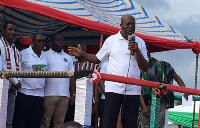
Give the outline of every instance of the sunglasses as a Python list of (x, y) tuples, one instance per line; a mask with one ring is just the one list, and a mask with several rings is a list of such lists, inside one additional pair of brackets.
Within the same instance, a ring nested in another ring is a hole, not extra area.
[(39, 40), (35, 40), (40, 43), (42, 43), (40, 42), (45, 43), (45, 40), (41, 39), (37, 39)]

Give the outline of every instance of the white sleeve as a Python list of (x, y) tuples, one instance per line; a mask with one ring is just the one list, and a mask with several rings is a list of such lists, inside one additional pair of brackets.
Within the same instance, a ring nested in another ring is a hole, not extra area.
[(97, 58), (101, 61), (105, 59), (105, 58), (109, 56), (112, 46), (113, 42), (113, 37), (115, 36), (111, 36), (107, 38), (104, 43), (102, 47), (96, 55)]
[(103, 73), (107, 73), (108, 60), (105, 61), (104, 60), (101, 64), (101, 67), (100, 72)]

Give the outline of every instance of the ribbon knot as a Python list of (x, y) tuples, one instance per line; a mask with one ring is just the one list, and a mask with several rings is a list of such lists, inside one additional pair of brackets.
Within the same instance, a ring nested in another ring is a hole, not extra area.
[(167, 88), (166, 87), (163, 83), (159, 85), (158, 88), (154, 88), (154, 93), (155, 91), (156, 96), (160, 98), (166, 95), (167, 93)]
[(200, 42), (199, 44), (197, 41), (193, 42), (194, 49), (193, 47), (192, 50), (195, 54), (199, 54), (200, 52)]

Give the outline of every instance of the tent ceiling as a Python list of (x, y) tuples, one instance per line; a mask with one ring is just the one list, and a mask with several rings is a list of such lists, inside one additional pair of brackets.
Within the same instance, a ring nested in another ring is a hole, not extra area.
[[(101, 33), (87, 29), (77, 26), (61, 21), (38, 14), (32, 12), (4, 6), (0, 6), (0, 11), (5, 21), (14, 21), (17, 25), (17, 36), (19, 37), (23, 36), (27, 36), (31, 37), (33, 33), (41, 33), (45, 36), (47, 37), (47, 41), (50, 37), (50, 35), (56, 32), (60, 32), (64, 35), (65, 41), (65, 45), (76, 45), (79, 43), (84, 43), (90, 45), (97, 45), (99, 44), (100, 36)], [(105, 38), (109, 35), (105, 35), (104, 38), (105, 41)]]

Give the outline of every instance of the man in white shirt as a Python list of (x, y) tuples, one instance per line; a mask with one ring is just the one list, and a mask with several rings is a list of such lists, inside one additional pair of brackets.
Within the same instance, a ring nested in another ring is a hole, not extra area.
[[(41, 122), (41, 127), (39, 128), (49, 128), (51, 118), (53, 117), (53, 127), (56, 128), (60, 128), (64, 122), (65, 115), (68, 107), (68, 105), (69, 97), (74, 103), (75, 95), (75, 83), (74, 78), (46, 78), (45, 94), (44, 101), (44, 111), (43, 116)], [(63, 43), (64, 39), (62, 35), (58, 33), (52, 36), (52, 48), (46, 52), (47, 66), (48, 64), (47, 70), (50, 71), (74, 71), (74, 68), (72, 59), (68, 54), (63, 51)], [(70, 90), (71, 88), (71, 92), (70, 94)]]
[[(43, 112), (44, 91), (45, 82), (45, 78), (22, 78), (21, 80), (22, 84), (21, 88), (18, 90), (15, 104), (15, 108), (13, 120), (13, 128), (39, 128), (40, 126), (41, 117)], [(20, 52), (20, 60), (22, 71), (45, 71), (46, 69), (47, 64), (45, 56), (45, 53), (42, 51), (45, 45), (45, 43), (44, 36), (40, 34), (35, 34), (33, 37), (33, 46), (29, 46), (31, 47), (25, 49)]]
[[(133, 34), (135, 30), (135, 20), (133, 16), (129, 15), (124, 15), (121, 19), (121, 23), (120, 25), (121, 29), (118, 33), (107, 38), (99, 52), (96, 55), (88, 54), (82, 51), (79, 44), (79, 48), (71, 47), (68, 48), (69, 54), (76, 56), (81, 56), (85, 59), (91, 62), (98, 63), (105, 59), (105, 58), (109, 56), (109, 61), (107, 69), (107, 73), (110, 74), (128, 77), (140, 78), (140, 69), (147, 71), (148, 67), (148, 59), (146, 51), (146, 46), (144, 41), (140, 38), (136, 36), (134, 41), (128, 41), (128, 36)], [(121, 83), (109, 81), (105, 81), (105, 105), (103, 118), (102, 125), (103, 128), (116, 128), (118, 116), (121, 105), (122, 105), (122, 124), (124, 128), (137, 128), (137, 117), (138, 115), (141, 91), (141, 87), (136, 85), (132, 85)], [(134, 55), (131, 54), (131, 51), (134, 51)]]
[[(18, 54), (19, 54), (15, 46), (14, 45), (13, 41), (15, 37), (16, 33), (16, 25), (12, 22), (6, 22), (3, 26), (2, 35), (0, 40), (0, 44), (2, 61), (2, 70), (5, 71), (19, 71), (19, 61)], [(17, 89), (18, 89), (21, 87), (21, 83), (20, 83), (19, 79), (15, 78), (9, 78), (9, 84), (10, 88), (8, 94), (8, 101), (7, 112), (7, 116), (6, 127), (8, 128), (12, 128), (12, 124), (14, 109), (16, 93), (15, 93)]]

